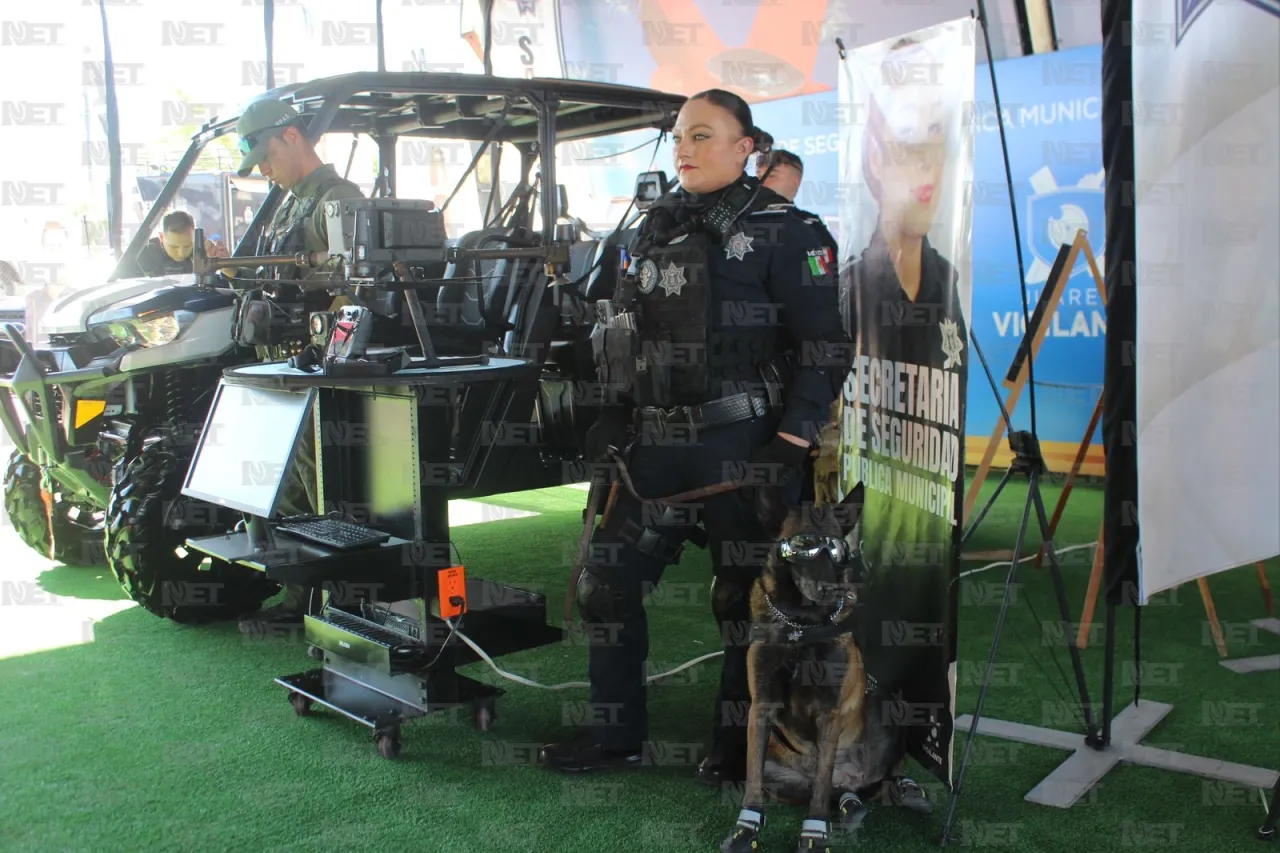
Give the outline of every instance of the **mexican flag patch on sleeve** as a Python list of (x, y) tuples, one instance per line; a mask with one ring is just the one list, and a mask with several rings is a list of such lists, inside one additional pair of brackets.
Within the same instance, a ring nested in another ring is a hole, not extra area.
[(811, 272), (814, 276), (823, 276), (830, 273), (833, 265), (830, 250), (825, 248), (808, 251), (807, 255), (809, 267)]

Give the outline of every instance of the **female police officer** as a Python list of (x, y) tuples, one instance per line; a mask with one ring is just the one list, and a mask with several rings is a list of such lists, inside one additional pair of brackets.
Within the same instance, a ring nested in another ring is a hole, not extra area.
[(648, 740), (645, 666), (649, 643), (644, 598), (657, 584), (666, 566), (678, 561), (686, 538), (705, 536), (716, 578), (710, 597), (726, 643), (711, 754), (698, 771), (705, 782), (743, 778), (749, 693), (745, 669), (750, 590), (760, 548), (781, 507), (798, 499), (801, 472), (847, 371), (848, 346), (838, 309), (834, 253), (786, 200), (744, 173), (745, 164), (761, 137), (745, 101), (724, 90), (708, 90), (687, 100), (672, 131), (679, 185), (651, 207), (630, 249), (631, 265), (612, 300), (598, 304), (593, 340), (604, 395), (618, 404), (606, 407), (586, 438), (588, 457), (603, 460), (609, 447), (623, 448), (636, 495), (654, 500), (753, 474), (752, 485), (677, 507), (639, 501), (624, 487), (592, 539), (591, 553), (577, 590), (578, 606), (589, 634), (590, 726), (577, 737), (543, 747), (542, 762), (556, 771), (577, 772), (644, 765)]

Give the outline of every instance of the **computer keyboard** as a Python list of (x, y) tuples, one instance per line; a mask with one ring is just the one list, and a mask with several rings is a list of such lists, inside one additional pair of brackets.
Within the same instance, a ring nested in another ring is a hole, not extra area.
[(277, 531), (323, 546), (339, 550), (354, 550), (382, 544), (391, 539), (390, 535), (364, 526), (327, 518), (315, 520), (282, 523), (278, 526)]

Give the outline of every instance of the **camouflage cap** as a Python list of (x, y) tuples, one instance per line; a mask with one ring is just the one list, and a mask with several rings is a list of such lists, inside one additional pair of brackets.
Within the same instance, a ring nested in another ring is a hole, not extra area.
[(264, 98), (252, 102), (246, 107), (237, 124), (237, 132), (240, 137), (240, 150), (243, 156), (238, 172), (239, 176), (246, 177), (265, 157), (269, 138), (265, 132), (300, 123), (301, 115), (289, 105), (274, 98)]

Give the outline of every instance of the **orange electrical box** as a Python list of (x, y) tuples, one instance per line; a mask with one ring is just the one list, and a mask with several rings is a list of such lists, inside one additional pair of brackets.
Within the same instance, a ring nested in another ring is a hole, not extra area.
[[(461, 565), (438, 570), (438, 598), (441, 618), (449, 619), (460, 615), (466, 611), (466, 589), (465, 568)], [(453, 598), (461, 599), (459, 603), (452, 603)]]

